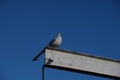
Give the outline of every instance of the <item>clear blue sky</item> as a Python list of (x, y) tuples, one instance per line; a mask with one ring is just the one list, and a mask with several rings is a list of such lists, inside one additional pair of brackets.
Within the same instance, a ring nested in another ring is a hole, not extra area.
[[(38, 62), (32, 62), (32, 58), (54, 37), (55, 37), (57, 33), (62, 33), (64, 34), (63, 38), (63, 42), (60, 48), (68, 50), (70, 50), (78, 52), (83, 52), (88, 53), (92, 55), (101, 56), (108, 58), (111, 58), (120, 60), (120, 1), (118, 0), (0, 0), (0, 55), (0, 80), (41, 80), (41, 67), (43, 63), (42, 60), (43, 56), (40, 57), (40, 61)], [(75, 73), (57, 70), (50, 69), (46, 69), (45, 72), (45, 80), (109, 80), (111, 79), (101, 78), (95, 77), (82, 74)]]

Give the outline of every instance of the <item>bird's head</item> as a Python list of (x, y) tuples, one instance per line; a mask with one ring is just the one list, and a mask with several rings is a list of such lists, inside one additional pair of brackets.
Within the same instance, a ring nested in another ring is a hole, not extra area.
[(57, 34), (57, 36), (64, 36), (62, 35), (64, 34), (61, 33)]

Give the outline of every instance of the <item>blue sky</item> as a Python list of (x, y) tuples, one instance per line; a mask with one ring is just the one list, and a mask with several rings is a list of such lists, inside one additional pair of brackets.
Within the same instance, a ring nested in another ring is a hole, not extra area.
[[(88, 53), (92, 55), (101, 56), (108, 58), (116, 59), (120, 60), (120, 5), (120, 1), (118, 0), (1, 0), (0, 3), (0, 37), (1, 35), (0, 42), (0, 80), (41, 80), (41, 67), (43, 63), (42, 58), (43, 60), (43, 56), (40, 57), (40, 61), (38, 62), (32, 62), (32, 58), (53, 38), (55, 37), (57, 33), (62, 33), (64, 34), (63, 38), (63, 42), (60, 48), (63, 49), (70, 50), (78, 52), (83, 52)], [(45, 80), (109, 80), (111, 79), (104, 78), (100, 78), (98, 77), (81, 74), (69, 72), (57, 70), (47, 68), (45, 71)]]

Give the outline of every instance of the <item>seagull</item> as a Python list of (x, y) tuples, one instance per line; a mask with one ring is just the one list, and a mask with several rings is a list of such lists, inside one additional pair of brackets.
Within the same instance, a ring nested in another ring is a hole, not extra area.
[(37, 55), (33, 58), (33, 61), (36, 61), (41, 54), (45, 52), (46, 47), (49, 47), (57, 48), (61, 45), (62, 41), (62, 34), (60, 33), (58, 34), (57, 34), (56, 38), (52, 39), (47, 46)]

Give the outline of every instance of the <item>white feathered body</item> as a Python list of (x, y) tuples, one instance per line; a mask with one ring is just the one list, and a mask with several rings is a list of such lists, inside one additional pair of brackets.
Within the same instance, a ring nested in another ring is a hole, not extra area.
[(62, 42), (62, 37), (59, 35), (58, 35), (53, 43), (54, 46), (60, 46)]

